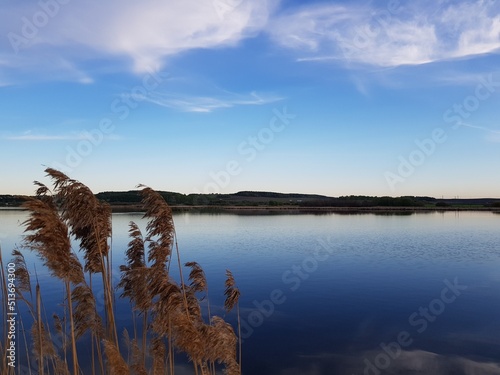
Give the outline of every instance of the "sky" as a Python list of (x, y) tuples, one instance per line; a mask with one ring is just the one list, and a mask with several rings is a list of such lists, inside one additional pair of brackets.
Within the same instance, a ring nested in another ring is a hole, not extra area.
[(94, 192), (135, 189), (141, 183), (156, 189), (186, 193), (230, 193), (244, 190), (311, 193), (333, 196), (366, 195), (500, 198), (500, 11), (500, 1), (423, 0), (419, 1), (175, 0), (48, 0), (30, 1), (0, 0), (0, 194), (32, 194), (34, 179), (49, 184), (43, 169), (53, 167), (88, 185)]

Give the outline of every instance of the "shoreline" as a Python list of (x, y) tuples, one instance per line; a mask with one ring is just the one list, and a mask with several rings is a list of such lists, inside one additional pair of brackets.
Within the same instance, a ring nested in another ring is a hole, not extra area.
[[(474, 211), (500, 213), (500, 208), (496, 207), (413, 207), (409, 206), (393, 207), (382, 206), (364, 207), (310, 207), (288, 206), (221, 206), (199, 205), (193, 206), (171, 205), (172, 212), (220, 213), (249, 214), (292, 214), (329, 213), (343, 213), (347, 214), (352, 213), (406, 214), (419, 213)], [(141, 205), (111, 205), (111, 209), (113, 213), (143, 213), (144, 211)], [(25, 209), (20, 206), (16, 207), (0, 207), (0, 210), (11, 211), (24, 211)]]
[[(500, 208), (486, 207), (387, 207), (383, 206), (365, 207), (309, 207), (287, 206), (275, 207), (277, 206), (208, 206), (204, 205), (194, 206), (187, 206), (173, 205), (171, 207), (173, 212), (189, 212), (210, 213), (259, 214), (298, 214), (321, 213), (399, 213), (404, 214), (437, 212), (460, 211), (473, 211), (496, 212), (500, 213)], [(141, 212), (145, 212), (140, 205), (116, 205), (111, 207), (114, 213)]]

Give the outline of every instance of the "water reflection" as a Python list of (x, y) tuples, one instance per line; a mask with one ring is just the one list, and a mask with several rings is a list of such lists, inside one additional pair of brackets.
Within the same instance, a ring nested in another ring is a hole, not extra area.
[(498, 375), (500, 371), (500, 364), (488, 361), (457, 356), (450, 356), (419, 350), (408, 351), (402, 350), (383, 354), (369, 351), (350, 355), (334, 353), (320, 353), (313, 355), (301, 356), (298, 364), (294, 367), (283, 369), (278, 373), (285, 375), (370, 375), (386, 374), (397, 375), (474, 375), (478, 374), (485, 375)]

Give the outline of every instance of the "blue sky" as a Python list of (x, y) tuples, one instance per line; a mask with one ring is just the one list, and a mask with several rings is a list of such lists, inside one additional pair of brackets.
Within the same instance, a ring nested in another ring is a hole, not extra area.
[(313, 193), (329, 195), (426, 195), (438, 197), (500, 197), (500, 176), (497, 172), (500, 150), (500, 3), (495, 1), (344, 1), (154, 0), (135, 1), (127, 0), (60, 0), (20, 1), (4, 0), (0, 17), (0, 194), (33, 193), (32, 180), (43, 180), (45, 166), (55, 167), (90, 186), (94, 191), (130, 190), (140, 183), (159, 189), (185, 193), (254, 190)]

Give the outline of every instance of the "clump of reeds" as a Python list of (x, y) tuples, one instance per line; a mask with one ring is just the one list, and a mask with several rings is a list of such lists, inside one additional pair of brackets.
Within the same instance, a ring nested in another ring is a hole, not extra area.
[[(240, 370), (237, 364), (236, 351), (237, 338), (232, 329), (220, 323), (222, 318), (213, 317), (206, 322), (202, 315), (198, 293), (209, 293), (206, 278), (200, 265), (195, 262), (189, 262), (185, 265), (190, 268), (189, 278), (190, 284), (185, 283), (178, 249), (176, 245), (172, 211), (160, 194), (149, 188), (142, 188), (143, 204), (146, 211), (144, 217), (148, 219), (145, 239), (134, 222), (130, 224), (131, 239), (127, 253), (127, 265), (122, 266), (122, 278), (119, 285), (123, 288), (123, 296), (129, 297), (136, 311), (144, 317), (150, 313), (150, 322), (152, 341), (155, 345), (152, 351), (155, 371), (160, 371), (162, 364), (157, 353), (165, 348), (167, 360), (164, 364), (171, 373), (174, 368), (174, 350), (179, 350), (185, 353), (193, 363), (195, 373), (207, 374), (215, 372), (214, 362), (222, 363), (229, 374), (239, 374)], [(181, 281), (175, 281), (170, 274), (174, 247)], [(144, 248), (148, 248), (148, 255), (146, 260)], [(145, 319), (142, 326), (144, 332), (147, 323)]]
[(0, 341), (0, 373), (8, 375), (15, 374), (15, 368), (9, 366), (9, 362), (8, 355), (9, 345), (10, 341), (8, 337), (9, 335), (9, 330), (7, 322), (8, 306), (8, 281), (7, 276), (5, 272), (5, 267), (2, 256), (2, 250), (0, 245), (0, 285), (1, 283), (0, 292), (0, 299), (2, 303), (2, 310), (1, 314), (2, 318), (2, 331), (3, 329), (2, 341)]
[[(189, 268), (188, 285), (183, 278), (183, 269), (177, 244), (172, 211), (160, 194), (148, 187), (142, 187), (141, 194), (147, 223), (144, 237), (137, 223), (131, 222), (129, 232), (130, 239), (126, 253), (126, 264), (120, 267), (121, 278), (117, 286), (121, 291), (121, 296), (130, 300), (134, 331), (133, 338), (124, 330), (123, 341), (119, 340), (115, 317), (115, 289), (112, 283), (111, 246), (111, 211), (108, 205), (98, 200), (87, 186), (50, 167), (45, 171), (52, 181), (52, 189), (37, 181), (36, 196), (26, 200), (24, 205), (30, 216), (23, 224), (25, 228), (24, 247), (36, 253), (51, 275), (63, 283), (65, 291), (64, 312), (63, 317), (53, 313), (53, 331), (45, 316), (40, 287), (37, 280), (35, 297), (31, 293), (30, 275), (22, 253), (17, 249), (12, 252), (18, 281), (17, 296), (25, 302), (33, 320), (32, 328), (26, 341), (31, 347), (38, 366), (38, 374), (81, 374), (78, 340), (87, 334), (90, 339), (91, 361), (91, 374), (174, 374), (176, 353), (183, 352), (192, 363), (195, 374), (216, 375), (216, 363), (222, 364), (225, 373), (232, 375), (241, 374), (241, 341), (238, 349), (238, 337), (231, 326), (220, 317), (211, 316), (208, 298), (208, 285), (204, 271), (197, 262), (188, 262), (184, 265)], [(232, 274), (227, 270), (225, 310), (229, 312), (238, 303), (239, 293)], [(104, 297), (104, 317), (96, 309), (94, 274), (101, 274)], [(175, 256), (180, 280), (174, 280), (170, 271)], [(206, 298), (208, 317), (203, 314), (200, 302)], [(83, 254), (83, 265), (73, 247), (74, 243)], [(2, 294), (5, 295), (6, 279), (2, 270)], [(10, 374), (4, 360), (1, 364), (2, 373)], [(55, 337), (59, 338), (63, 346), (56, 347), (53, 343)], [(0, 352), (5, 350), (5, 346), (0, 344)]]

